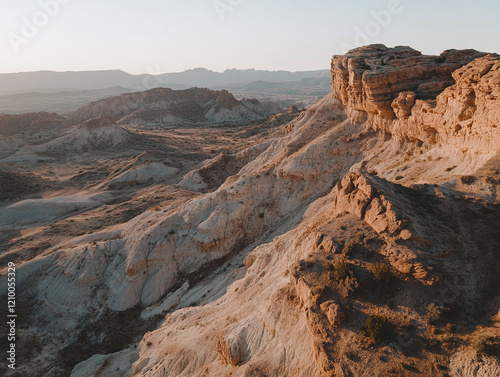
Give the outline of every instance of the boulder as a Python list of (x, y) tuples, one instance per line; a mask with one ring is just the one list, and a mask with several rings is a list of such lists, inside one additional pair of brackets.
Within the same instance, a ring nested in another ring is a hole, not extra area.
[(346, 319), (345, 314), (341, 307), (335, 301), (331, 300), (325, 302), (320, 305), (320, 307), (323, 312), (327, 317), (332, 327), (337, 327), (341, 325)]

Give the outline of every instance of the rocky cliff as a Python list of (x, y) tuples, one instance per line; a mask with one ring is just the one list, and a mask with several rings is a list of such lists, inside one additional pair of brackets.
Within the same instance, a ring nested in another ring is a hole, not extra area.
[[(332, 59), (332, 93), (285, 125), (285, 133), (232, 155), (220, 154), (178, 181), (185, 199), (146, 211), (133, 219), (59, 242), (19, 267), (19, 284), (29, 284), (35, 292), (32, 334), (52, 341), (41, 350), (46, 359), (36, 361), (44, 369), (66, 363), (62, 374), (72, 368), (72, 376), (330, 376), (497, 376), (499, 371), (499, 282), (500, 212), (499, 56), (471, 51), (447, 51), (438, 57), (424, 56), (408, 47), (389, 48), (374, 44)], [(116, 322), (147, 330), (139, 344), (126, 337), (119, 347), (104, 347), (116, 332)], [(122, 116), (118, 101), (116, 115), (104, 113), (95, 103), (88, 109), (114, 117)], [(83, 359), (95, 347), (108, 352)], [(159, 317), (160, 326), (147, 325)]]
[(472, 50), (446, 50), (439, 56), (427, 56), (409, 47), (388, 48), (383, 45), (371, 45), (350, 51), (345, 55), (333, 57), (331, 65), (332, 78), (331, 82), (332, 90), (345, 106), (372, 114), (377, 114), (391, 118), (395, 115), (392, 108), (393, 102), (401, 92), (412, 91), (414, 95), (413, 99), (434, 100), (446, 88), (454, 84), (453, 72), (485, 54)]
[(430, 146), (438, 144), (452, 145), (458, 147), (467, 144), (466, 149), (488, 150), (494, 152), (498, 142), (499, 133), (498, 125), (500, 118), (498, 78), (500, 66), (500, 57), (495, 54), (486, 54), (471, 50), (447, 50), (439, 56), (426, 56), (408, 47), (388, 48), (382, 45), (372, 45), (353, 50), (344, 56), (334, 56), (331, 65), (332, 78), (331, 84), (334, 95), (348, 108), (366, 114), (368, 120), (375, 128), (402, 139), (411, 140), (419, 146)]

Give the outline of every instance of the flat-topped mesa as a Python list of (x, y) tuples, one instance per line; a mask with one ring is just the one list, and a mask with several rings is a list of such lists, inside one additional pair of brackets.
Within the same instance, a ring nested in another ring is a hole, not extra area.
[[(374, 115), (379, 115), (386, 118), (393, 119), (398, 115), (404, 117), (409, 116), (409, 111), (417, 99), (433, 100), (446, 88), (455, 83), (452, 73), (477, 58), (487, 54), (472, 50), (446, 50), (439, 56), (427, 56), (409, 47), (401, 46), (390, 48), (380, 44), (350, 50), (346, 55), (332, 57), (331, 70), (332, 77), (331, 86), (334, 94), (345, 106)], [(395, 113), (392, 105), (397, 98), (401, 109), (400, 114)]]

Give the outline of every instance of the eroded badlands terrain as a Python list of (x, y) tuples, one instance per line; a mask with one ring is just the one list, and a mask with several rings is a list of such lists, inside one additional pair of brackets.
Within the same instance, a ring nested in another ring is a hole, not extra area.
[[(227, 92), (192, 89), (180, 92), (160, 89), (98, 101), (65, 116), (42, 113), (2, 118), (0, 225), (1, 267), (13, 260), (17, 267), (19, 324), (19, 369), (5, 375), (20, 376), (498, 376), (500, 372), (500, 294), (500, 56), (472, 51), (447, 50), (441, 56), (424, 56), (411, 48), (371, 45), (332, 58), (332, 93), (306, 111), (250, 100), (239, 101)], [(0, 284), (5, 287), (5, 268)]]

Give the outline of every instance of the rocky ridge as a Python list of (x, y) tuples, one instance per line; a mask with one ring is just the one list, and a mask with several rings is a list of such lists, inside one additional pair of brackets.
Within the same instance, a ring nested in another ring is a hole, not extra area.
[(279, 106), (273, 103), (262, 103), (256, 100), (236, 100), (233, 95), (225, 90), (215, 91), (208, 89), (194, 88), (183, 90), (174, 90), (167, 88), (158, 88), (143, 92), (126, 94), (94, 102), (68, 115), (69, 120), (76, 124), (92, 118), (109, 117), (120, 124), (136, 124), (141, 123), (163, 125), (171, 125), (205, 123), (221, 123), (225, 122), (246, 123), (267, 118), (280, 110)]

